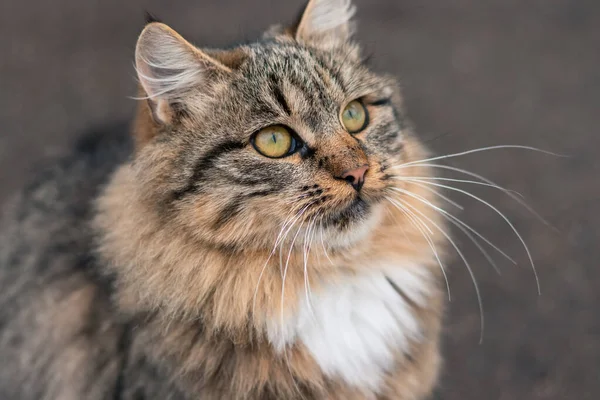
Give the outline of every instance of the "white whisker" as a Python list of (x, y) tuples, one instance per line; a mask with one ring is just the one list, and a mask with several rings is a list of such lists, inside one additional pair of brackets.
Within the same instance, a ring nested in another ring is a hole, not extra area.
[[(506, 189), (485, 177), (481, 175), (459, 168), (445, 165), (435, 164), (419, 164), (419, 166), (449, 170), (467, 175), (479, 179), (484, 182), (502, 191), (506, 194), (512, 199), (522, 206), (544, 224), (549, 227), (556, 231), (558, 230), (554, 227), (544, 218), (531, 207), (528, 203), (524, 201), (521, 194), (517, 192), (510, 190)], [(519, 196), (515, 195), (516, 192)]]
[(480, 326), (481, 330), (480, 343), (482, 343), (483, 339), (483, 335), (485, 322), (484, 318), (482, 297), (481, 296), (478, 284), (473, 271), (471, 267), (460, 249), (445, 230), (444, 230), (437, 224), (416, 208), (409, 203), (399, 198), (398, 201), (402, 203), (411, 208), (436, 227), (441, 234), (446, 237), (446, 238), (453, 247), (464, 263), (472, 279), (477, 297), (480, 313)]
[[(414, 183), (415, 185), (420, 187), (425, 190), (426, 190), (443, 199), (450, 204), (457, 208), (464, 211), (464, 207), (454, 201), (446, 196), (439, 192), (434, 189), (430, 188), (425, 185), (417, 183)], [(398, 177), (393, 178), (399, 180), (404, 180), (404, 178)]]
[[(400, 229), (401, 229), (404, 236), (407, 241), (414, 245), (414, 243), (410, 237), (409, 237), (405, 228), (403, 224), (399, 222), (398, 216), (393, 213), (389, 208), (385, 208), (385, 210), (390, 216), (390, 217), (394, 219)], [(387, 200), (391, 202), (390, 198), (387, 196), (385, 196), (386, 200)], [(402, 213), (406, 215), (404, 212)]]
[(432, 239), (419, 225), (419, 223), (427, 229), (430, 230), (428, 226), (419, 218), (411, 211), (407, 209), (398, 202), (391, 198), (386, 196), (387, 200), (401, 211), (409, 220), (422, 235), (427, 242), (431, 249), (440, 267), (442, 273), (444, 277), (447, 289), (448, 297), (449, 302), (453, 301), (452, 300), (449, 282), (446, 271), (444, 265), (441, 260), (436, 249), (435, 244)]
[(294, 216), (292, 215), (285, 220), (279, 233), (276, 239), (275, 244), (266, 261), (259, 275), (255, 289), (253, 299), (252, 314), (254, 315), (255, 311), (256, 301), (260, 283), (262, 279), (264, 273), (268, 265), (268, 264), (275, 252), (282, 234), (285, 229), (287, 224), (292, 220), (293, 220)]
[(285, 283), (288, 269), (291, 256), (295, 243), (304, 224), (305, 223), (301, 223), (290, 245), (290, 247), (285, 265), (283, 277), (282, 282), (281, 306), (281, 325), (282, 331), (284, 328), (284, 312), (285, 290)]
[[(470, 231), (494, 249), (511, 262), (516, 265), (517, 263), (514, 259), (507, 254), (476, 230), (457, 217), (445, 210), (433, 204), (423, 197), (402, 189), (397, 188), (393, 188), (393, 190), (406, 194), (422, 202), (439, 212), (451, 222), (455, 224), (459, 224), (462, 226), (456, 226), (468, 236), (471, 236), (463, 230), (463, 227)], [(488, 260), (499, 274), (500, 272), (493, 261), (491, 261), (489, 256), (483, 249), (482, 251)], [(406, 179), (412, 180), (410, 177)], [(476, 243), (477, 247), (480, 246)]]
[[(284, 272), (282, 280), (281, 301), (280, 307), (281, 307), (280, 317), (281, 327), (281, 333), (285, 334), (284, 312), (285, 296), (285, 284), (289, 263), (292, 251), (293, 251), (294, 245), (299, 234), (305, 222), (301, 222), (295, 235), (291, 243), (287, 258)], [(287, 348), (287, 347), (284, 343), (283, 353), (284, 351), (284, 358), (286, 362), (288, 370), (293, 379), (293, 375), (291, 368)], [(300, 394), (302, 394), (294, 379), (294, 385)]]
[(282, 263), (283, 265), (282, 252), (282, 247), (285, 240), (285, 239), (295, 224), (303, 215), (309, 207), (315, 203), (315, 201), (313, 201), (305, 206), (297, 215), (296, 217), (286, 231), (282, 239), (279, 244), (279, 255), (280, 273), (283, 280), (283, 268)]
[[(427, 180), (452, 182), (473, 184), (483, 186), (495, 188), (508, 193), (512, 193), (521, 197), (521, 199), (525, 197), (519, 192), (502, 187), (495, 184), (488, 183), (475, 181), (471, 180), (460, 179), (437, 177), (420, 177), (410, 176), (411, 179)], [(395, 179), (403, 179), (403, 177), (395, 177)]]
[(433, 161), (451, 158), (458, 157), (480, 152), (499, 149), (520, 149), (529, 150), (545, 154), (550, 155), (561, 157), (565, 157), (567, 156), (558, 154), (548, 151), (533, 147), (528, 146), (516, 145), (500, 145), (496, 146), (491, 146), (474, 149), (457, 153), (446, 155), (438, 156), (426, 159), (414, 161), (402, 164), (396, 167), (391, 168), (400, 168), (420, 163)]
[(312, 237), (309, 242), (309, 238), (314, 231), (315, 223), (318, 214), (316, 214), (310, 221), (308, 224), (308, 228), (305, 233), (304, 244), (304, 267), (303, 271), (304, 275), (304, 279), (305, 293), (307, 305), (312, 316), (315, 316), (312, 308), (311, 295), (310, 297), (311, 292), (309, 279), (308, 274), (308, 258), (310, 251), (312, 241)]
[(500, 270), (493, 259), (488, 253), (465, 227), (472, 231), (493, 247), (512, 261), (514, 260), (506, 255), (498, 248), (477, 232), (462, 221), (444, 210), (432, 204), (425, 199), (420, 198), (410, 192), (399, 189), (394, 189), (411, 197), (415, 198), (438, 212), (448, 221), (454, 225), (470, 239), (480, 251), (498, 274), (502, 274)]
[[(314, 202), (307, 205), (299, 211), (296, 215), (292, 215), (285, 220), (283, 225), (278, 235), (275, 243), (273, 248), (268, 257), (259, 275), (256, 286), (253, 298), (252, 313), (254, 316), (255, 310), (256, 302), (259, 286), (265, 271), (267, 267), (269, 262), (276, 251), (277, 247), (281, 245), (296, 222), (303, 214)], [(281, 247), (280, 249), (280, 267), (281, 265)], [(290, 224), (288, 229), (285, 230), (287, 224)], [(281, 233), (285, 231), (285, 233)]]
[(322, 244), (323, 251), (326, 257), (329, 261), (331, 265), (334, 265), (334, 263), (330, 257), (324, 243), (323, 234), (323, 227), (321, 222), (320, 225), (320, 232), (321, 246)]
[(535, 277), (538, 294), (541, 294), (541, 289), (539, 279), (535, 265), (529, 249), (524, 240), (518, 231), (514, 226), (510, 220), (500, 211), (490, 203), (464, 190), (460, 189), (450, 186), (431, 182), (430, 185), (436, 186), (461, 193), (466, 195), (484, 204), (490, 208), (503, 218), (518, 238), (523, 246), (526, 252), (532, 267)]

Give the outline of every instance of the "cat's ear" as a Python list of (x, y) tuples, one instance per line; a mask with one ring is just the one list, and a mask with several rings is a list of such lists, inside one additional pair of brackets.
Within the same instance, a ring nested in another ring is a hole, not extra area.
[(348, 42), (353, 34), (355, 25), (353, 18), (356, 8), (350, 0), (309, 0), (307, 5), (303, 13), (295, 30), (295, 37), (297, 41), (319, 47), (327, 49), (333, 48)]
[(135, 54), (136, 69), (140, 83), (152, 110), (153, 117), (160, 123), (169, 124), (176, 112), (175, 106), (185, 104), (186, 98), (190, 93), (209, 89), (212, 81), (219, 76), (230, 73), (232, 69), (194, 46), (165, 24), (154, 22), (147, 25), (142, 32), (137, 42)]

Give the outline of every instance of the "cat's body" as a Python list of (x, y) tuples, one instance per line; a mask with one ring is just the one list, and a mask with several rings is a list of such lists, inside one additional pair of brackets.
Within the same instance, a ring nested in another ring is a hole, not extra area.
[[(425, 399), (433, 390), (440, 363), (438, 347), (443, 300), (438, 237), (415, 221), (424, 218), (431, 227), (442, 224), (420, 201), (435, 202), (431, 191), (401, 180), (403, 176), (428, 176), (428, 170), (410, 163), (426, 158), (426, 153), (405, 123), (393, 81), (373, 75), (361, 63), (357, 47), (349, 41), (351, 8), (346, 1), (312, 0), (295, 30), (274, 30), (262, 41), (225, 52), (196, 50), (163, 24), (150, 23), (138, 42), (137, 61), (143, 92), (150, 100), (141, 104), (133, 130), (135, 147), (129, 145), (125, 126), (100, 132), (77, 147), (75, 154), (48, 170), (18, 198), (3, 219), (0, 262), (0, 399), (363, 399)], [(264, 148), (259, 136), (272, 123), (289, 128), (268, 131)], [(411, 194), (397, 201), (391, 188)], [(279, 157), (272, 154), (289, 141), (289, 149)], [(338, 114), (345, 104), (353, 104), (352, 112)], [(338, 5), (341, 16), (330, 15)]]

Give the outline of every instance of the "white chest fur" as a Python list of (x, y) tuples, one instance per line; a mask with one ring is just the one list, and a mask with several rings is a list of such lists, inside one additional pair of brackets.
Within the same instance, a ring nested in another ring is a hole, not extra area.
[(384, 373), (393, 367), (396, 353), (409, 351), (410, 340), (419, 340), (420, 327), (412, 305), (395, 290), (389, 280), (393, 282), (411, 302), (421, 305), (425, 302), (431, 284), (430, 277), (426, 270), (414, 265), (386, 265), (386, 267), (358, 275), (349, 276), (323, 285), (309, 296), (310, 303), (303, 297), (297, 314), (282, 321), (278, 319), (271, 321), (268, 327), (268, 338), (279, 351), (298, 340), (304, 344), (323, 371), (329, 377), (341, 379), (351, 385), (374, 391), (380, 390)]

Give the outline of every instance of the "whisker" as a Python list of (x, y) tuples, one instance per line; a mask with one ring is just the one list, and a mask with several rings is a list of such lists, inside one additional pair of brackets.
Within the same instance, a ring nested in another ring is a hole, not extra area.
[(430, 238), (434, 233), (429, 227), (426, 223), (425, 223), (417, 216), (410, 210), (406, 209), (402, 204), (397, 203), (395, 199), (386, 195), (386, 199), (398, 208), (409, 220), (418, 230), (425, 228), (429, 233), (422, 231)]
[(321, 243), (323, 250), (324, 253), (326, 257), (329, 261), (331, 265), (334, 265), (334, 263), (330, 257), (324, 243), (323, 234), (323, 225), (321, 221), (320, 224), (320, 235)]
[(460, 249), (445, 230), (444, 230), (437, 224), (420, 211), (418, 209), (402, 199), (396, 199), (400, 202), (411, 208), (436, 227), (441, 234), (446, 237), (446, 238), (453, 247), (464, 263), (473, 282), (478, 302), (480, 313), (480, 330), (481, 328), (480, 343), (484, 342), (483, 341), (483, 336), (485, 321), (484, 323), (483, 303), (478, 284), (473, 271), (466, 258), (463, 254)]
[(266, 261), (259, 275), (255, 289), (253, 299), (252, 314), (254, 315), (255, 312), (256, 300), (260, 283), (262, 279), (264, 273), (268, 264), (275, 252), (279, 241), (281, 236), (287, 225), (290, 221), (294, 219), (293, 215), (285, 219), (285, 221), (276, 239), (275, 244)]
[[(467, 229), (493, 248), (503, 256), (514, 264), (517, 265), (516, 261), (485, 237), (476, 230), (457, 217), (445, 210), (433, 204), (423, 197), (402, 189), (397, 188), (393, 188), (393, 190), (406, 194), (418, 200), (431, 207), (435, 210), (439, 212), (449, 220), (449, 221), (458, 223), (463, 227)], [(500, 273), (494, 262), (489, 262), (494, 266), (498, 273)], [(484, 255), (488, 253), (483, 251)], [(463, 231), (459, 225), (459, 229)], [(469, 234), (465, 232), (466, 235), (469, 236)], [(487, 259), (490, 256), (486, 256)]]
[(282, 239), (279, 244), (280, 249), (279, 250), (279, 255), (280, 261), (279, 259), (280, 267), (280, 273), (283, 280), (283, 269), (282, 265), (283, 261), (282, 256), (282, 249), (283, 243), (287, 237), (288, 234), (291, 230), (297, 221), (300, 219), (310, 206), (316, 203), (316, 201), (312, 201), (312, 202), (308, 204), (299, 212), (297, 216), (286, 231)]
[(309, 221), (308, 228), (305, 234), (304, 247), (304, 267), (303, 271), (304, 275), (304, 281), (306, 301), (310, 312), (314, 317), (314, 313), (312, 307), (312, 303), (310, 297), (311, 290), (310, 289), (310, 284), (308, 274), (308, 258), (310, 251), (312, 240), (309, 243), (308, 239), (314, 229), (315, 225), (315, 221), (318, 214), (317, 214)]
[[(418, 177), (410, 176), (411, 179), (443, 181), (472, 184), (489, 187), (495, 188), (500, 190), (504, 192), (512, 193), (521, 197), (521, 198), (525, 198), (522, 194), (516, 191), (499, 186), (498, 185), (470, 180), (449, 178), (437, 177)], [(405, 177), (395, 177), (395, 179), (402, 179)]]
[(386, 199), (393, 205), (400, 210), (419, 231), (427, 242), (431, 249), (440, 267), (442, 273), (444, 277), (447, 289), (449, 303), (452, 301), (450, 286), (445, 267), (440, 258), (432, 238), (419, 226), (419, 222), (423, 227), (424, 226), (429, 230), (431, 229), (419, 218), (411, 211), (407, 209), (399, 203), (393, 199), (386, 196)]
[[(314, 202), (311, 202), (299, 211), (297, 213), (295, 216), (293, 215), (287, 218), (286, 219), (279, 233), (273, 248), (268, 257), (259, 275), (257, 282), (253, 299), (252, 313), (254, 316), (255, 310), (256, 302), (259, 286), (265, 271), (267, 267), (269, 262), (276, 251), (277, 247), (281, 245), (296, 222), (303, 214)], [(290, 224), (288, 229), (286, 230), (286, 224)], [(280, 250), (280, 266), (281, 264), (281, 248)], [(285, 229), (285, 232), (282, 237), (282, 231), (283, 233)]]
[[(301, 222), (295, 235), (291, 243), (290, 248), (286, 262), (285, 268), (282, 280), (281, 301), (280, 307), (281, 307), (280, 317), (281, 325), (281, 333), (284, 334), (284, 315), (285, 293), (285, 284), (289, 263), (292, 251), (297, 238), (305, 222)], [(301, 392), (295, 381), (291, 370), (291, 366), (286, 345), (284, 345), (283, 351), (288, 370), (292, 378), (294, 385), (301, 395)]]
[(285, 283), (288, 269), (291, 256), (295, 243), (304, 224), (305, 223), (301, 223), (290, 245), (290, 247), (285, 265), (285, 267), (282, 282), (281, 306), (281, 326), (283, 331), (284, 319), (284, 307), (285, 287)]
[(468, 196), (484, 204), (490, 208), (503, 218), (518, 238), (523, 246), (526, 252), (532, 267), (533, 272), (535, 276), (536, 284), (539, 296), (541, 294), (541, 289), (539, 279), (535, 265), (529, 249), (524, 240), (518, 231), (514, 226), (510, 220), (500, 211), (490, 203), (464, 190), (460, 189), (450, 186), (431, 182), (430, 185), (439, 187), (458, 192)]
[(469, 176), (474, 177), (497, 188), (501, 190), (512, 199), (525, 208), (529, 212), (545, 225), (549, 227), (555, 231), (559, 230), (553, 226), (544, 218), (538, 213), (526, 202), (520, 197), (513, 193), (519, 193), (506, 189), (485, 177), (481, 175), (459, 168), (445, 165), (437, 164), (419, 164), (419, 166), (442, 169), (449, 170), (456, 172), (462, 173)]
[[(437, 207), (424, 199), (416, 199), (438, 212), (447, 220), (455, 226), (469, 238), (480, 251), (496, 272), (497, 274), (501, 275), (501, 272), (497, 265), (493, 259), (489, 254), (480, 244), (466, 228), (461, 225), (465, 225), (467, 228), (475, 233), (493, 247), (504, 255), (504, 253), (485, 238), (462, 221), (456, 217), (448, 213), (444, 210)], [(413, 194), (406, 191), (400, 191), (403, 193), (413, 197)], [(506, 255), (505, 255), (509, 260), (514, 261)]]
[(426, 159), (413, 161), (399, 165), (400, 168), (413, 165), (418, 163), (427, 162), (451, 158), (458, 157), (480, 152), (493, 150), (500, 149), (521, 149), (533, 151), (538, 152), (549, 155), (560, 157), (567, 157), (566, 155), (562, 155), (545, 150), (529, 146), (515, 145), (498, 145), (496, 146), (491, 146), (474, 149), (457, 153), (446, 155), (438, 156)]
[[(461, 211), (464, 210), (464, 207), (454, 201), (441, 193), (440, 192), (428, 187), (425, 185), (413, 182), (414, 185), (421, 187), (421, 188), (430, 192), (448, 202), (448, 203), (461, 210)], [(404, 178), (396, 177), (393, 179), (400, 180), (404, 180)]]
[[(411, 215), (417, 219), (421, 226), (429, 232), (429, 235), (433, 235), (434, 233), (429, 226), (422, 221), (413, 213), (412, 212), (401, 205), (394, 202), (395, 199), (388, 196), (386, 196), (386, 198), (400, 209), (409, 219), (414, 225), (415, 223), (416, 222), (412, 220)], [(405, 214), (408, 212), (410, 215)]]
[[(313, 228), (312, 226), (311, 233), (309, 250), (309, 254), (310, 256), (310, 251), (313, 247), (312, 245), (314, 240), (316, 239), (316, 230), (318, 229), (316, 221), (322, 214), (322, 212), (318, 212), (315, 216), (313, 223)], [(312, 295), (312, 291), (310, 283), (310, 277), (307, 271), (306, 280), (306, 285), (308, 289), (309, 297), (312, 303), (312, 300), (313, 296)], [(316, 319), (315, 314), (314, 316), (314, 311), (311, 303), (311, 315)], [(320, 261), (320, 257), (319, 255), (319, 259)]]
[[(428, 235), (434, 235), (434, 231), (426, 224), (421, 220), (412, 212), (404, 207), (403, 206), (401, 211), (405, 211), (403, 212), (411, 214), (407, 216), (415, 226), (421, 225), (428, 233)], [(418, 223), (417, 225), (410, 217), (410, 216), (413, 216), (415, 220), (419, 222)], [(389, 200), (394, 200), (393, 198)]]
[[(399, 221), (398, 216), (393, 213), (389, 208), (385, 208), (386, 213), (392, 218), (394, 219), (400, 229), (401, 229), (404, 236), (406, 240), (412, 244), (413, 246), (415, 245), (411, 238), (409, 237), (405, 228), (403, 224)], [(388, 196), (384, 196), (387, 200), (391, 202), (390, 198)], [(404, 212), (402, 213), (406, 216)]]

